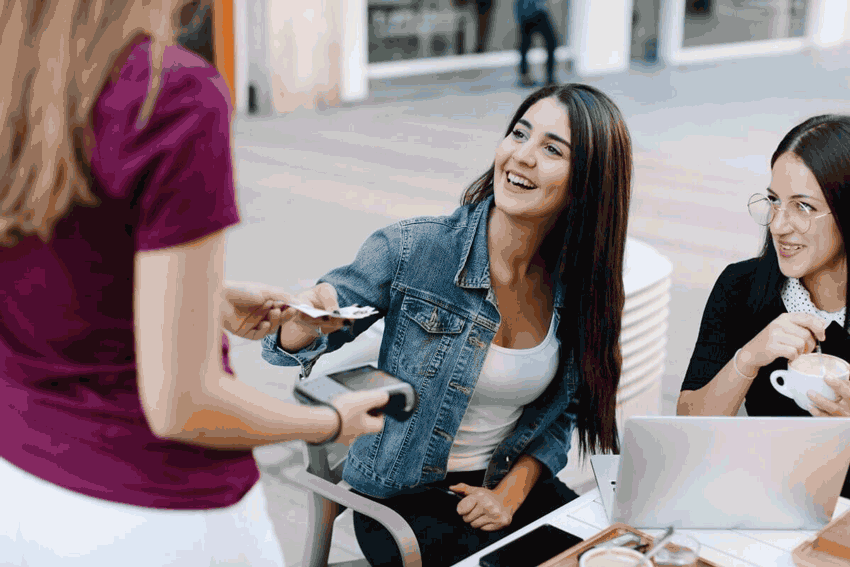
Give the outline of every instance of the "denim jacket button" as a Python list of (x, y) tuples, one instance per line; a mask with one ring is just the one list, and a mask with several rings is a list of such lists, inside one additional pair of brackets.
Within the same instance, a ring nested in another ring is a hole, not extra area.
[(506, 463), (510, 461), (509, 457), (506, 456)]

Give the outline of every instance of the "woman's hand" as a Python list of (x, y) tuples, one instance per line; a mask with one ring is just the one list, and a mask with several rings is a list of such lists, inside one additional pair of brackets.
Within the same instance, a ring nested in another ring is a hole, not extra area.
[(454, 492), (465, 496), (457, 506), (457, 513), (462, 516), (464, 521), (474, 528), (479, 528), (485, 531), (496, 531), (511, 524), (513, 513), (493, 491), (482, 487), (471, 487), (463, 483), (448, 487)]
[(850, 417), (850, 381), (843, 379), (838, 379), (827, 377), (824, 381), (837, 393), (838, 399), (833, 402), (814, 392), (807, 394), (813, 403), (810, 413), (814, 416), (819, 417)]
[(802, 354), (812, 352), (815, 348), (817, 340), (825, 340), (826, 321), (816, 316), (802, 313), (784, 313), (775, 319), (748, 343), (743, 347), (737, 362), (741, 372), (749, 376), (755, 376), (759, 369), (771, 363), (778, 358), (785, 358), (792, 361)]
[(379, 433), (384, 427), (384, 415), (378, 411), (389, 402), (389, 395), (383, 391), (373, 391), (366, 390), (344, 394), (336, 399), (334, 404), (342, 419), (342, 427), (336, 442), (348, 445), (361, 435)]
[(251, 282), (225, 282), (223, 293), (222, 314), (221, 320), (223, 328), (234, 335), (252, 340), (258, 340), (271, 333), (276, 332), (282, 321), (282, 315), (287, 306), (295, 301), (290, 294), (279, 288)]
[[(339, 318), (326, 316), (319, 318), (313, 318), (295, 309), (289, 309), (282, 316), (280, 339), (280, 346), (291, 353), (309, 345), (322, 334), (328, 334), (336, 331), (350, 324), (350, 322)], [(294, 303), (311, 305), (316, 308), (331, 312), (339, 309), (336, 289), (328, 283), (322, 283), (298, 295)]]

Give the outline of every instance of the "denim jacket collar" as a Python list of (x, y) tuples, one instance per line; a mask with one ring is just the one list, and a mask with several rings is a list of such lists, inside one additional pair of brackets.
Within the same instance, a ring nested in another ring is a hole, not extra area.
[[(469, 289), (491, 289), (490, 264), (488, 242), (488, 227), (490, 211), (494, 204), (494, 195), (491, 194), (488, 198), (481, 202), (481, 206), (476, 207), (470, 218), (470, 225), (475, 228), (469, 232), (454, 281), (455, 285)], [(562, 253), (559, 260), (559, 265), (555, 272), (554, 307), (559, 308), (564, 306), (565, 283), (558, 278), (560, 271), (560, 265), (564, 260), (564, 254)]]
[(489, 290), (491, 286), (487, 228), (488, 226), (489, 212), (494, 202), (494, 196), (491, 195), (471, 212), (469, 224), (475, 229), (469, 231), (465, 244), (458, 270), (455, 276), (455, 285), (464, 288)]

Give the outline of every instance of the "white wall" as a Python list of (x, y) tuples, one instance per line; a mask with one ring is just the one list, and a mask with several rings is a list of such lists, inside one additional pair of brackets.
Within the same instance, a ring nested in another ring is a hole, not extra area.
[(817, 47), (832, 47), (850, 41), (850, 8), (847, 0), (810, 0), (809, 16), (808, 25), (813, 29), (812, 42)]
[(289, 112), (299, 107), (310, 108), (339, 104), (343, 56), (342, 20), (343, 0), (301, 0), (296, 1), (275, 1), (270, 3), (268, 12), (270, 39), (269, 45), (272, 104), (276, 112)]

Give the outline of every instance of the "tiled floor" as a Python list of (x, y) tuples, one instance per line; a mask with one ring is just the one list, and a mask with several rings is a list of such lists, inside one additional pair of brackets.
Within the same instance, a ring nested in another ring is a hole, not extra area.
[[(243, 223), (228, 236), (227, 278), (264, 281), (292, 288), (302, 287), (329, 269), (350, 261), (360, 244), (373, 230), (408, 216), (448, 213), (456, 207), (463, 187), (489, 166), (510, 114), (527, 93), (515, 88), (513, 68), (373, 83), (371, 99), (364, 104), (317, 113), (304, 111), (272, 119), (239, 119), (235, 141)], [(847, 67), (850, 51), (846, 49), (737, 61), (679, 69), (634, 69), (628, 73), (586, 81), (609, 93), (622, 108), (632, 133), (635, 152), (635, 173), (629, 232), (662, 252), (674, 265), (667, 366), (662, 386), (662, 412), (672, 415), (682, 377), (691, 354), (703, 306), (715, 278), (726, 264), (755, 255), (761, 237), (744, 209), (749, 194), (763, 190), (769, 182), (769, 157), (786, 131), (806, 117), (826, 112), (849, 112)], [(258, 345), (238, 341), (233, 352), (239, 377), (274, 395), (288, 397), (295, 373), (269, 366), (259, 359)], [(267, 474), (265, 478), (273, 508), (292, 525), (284, 546), (289, 565), (296, 564), (303, 541), (304, 496)], [(297, 444), (260, 450), (261, 465), (295, 466), (304, 459)], [(358, 553), (349, 522), (342, 517), (332, 558), (343, 560)], [(579, 80), (564, 73), (562, 81)]]

